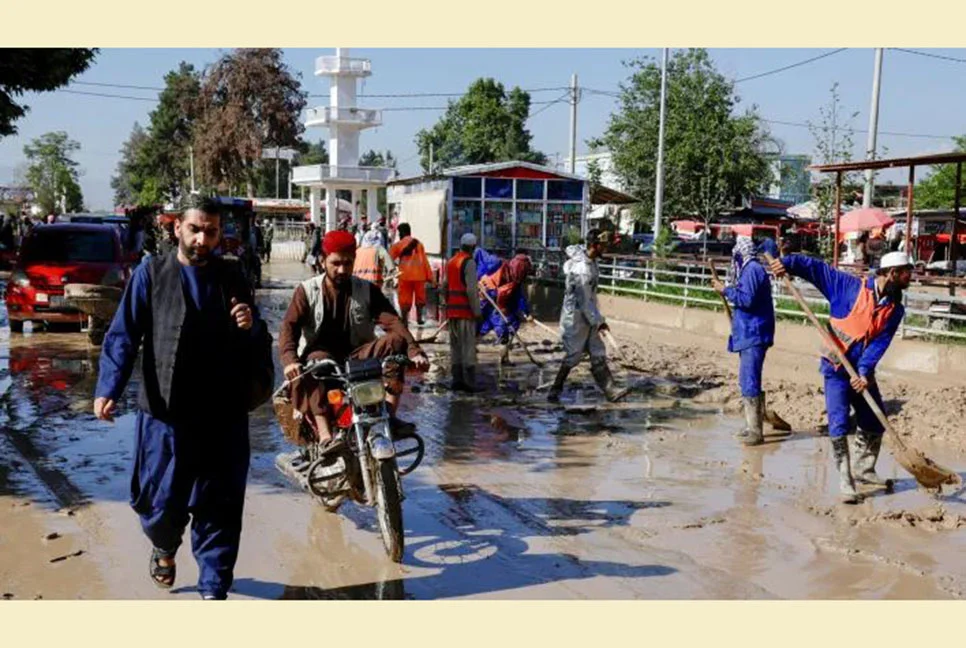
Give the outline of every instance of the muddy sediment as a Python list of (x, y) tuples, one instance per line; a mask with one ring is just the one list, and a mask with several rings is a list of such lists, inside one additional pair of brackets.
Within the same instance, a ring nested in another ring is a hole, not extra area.
[[(883, 451), (878, 472), (897, 481), (895, 494), (874, 493), (856, 508), (836, 504), (837, 478), (820, 427), (824, 422), (824, 399), (814, 370), (769, 364), (765, 376), (770, 405), (793, 426), (791, 434), (768, 431), (765, 446), (742, 449), (731, 436), (741, 427), (735, 356), (722, 352), (723, 340), (687, 347), (656, 340), (612, 321), (625, 358), (612, 364), (616, 378), (634, 389), (624, 404), (605, 404), (585, 364), (573, 372), (560, 407), (545, 402), (546, 384), (553, 379), (562, 350), (545, 330), (526, 325), (521, 333), (545, 367), (535, 367), (518, 347), (511, 351), (512, 365), (499, 364), (499, 347), (486, 340), (480, 345), (480, 395), (450, 393), (446, 333), (427, 346), (434, 364), (428, 374), (410, 374), (400, 416), (416, 422), (426, 442), (426, 462), (403, 480), (407, 548), (402, 566), (387, 561), (372, 511), (349, 503), (336, 515), (325, 513), (308, 495), (291, 486), (273, 465), (276, 454), (288, 450), (269, 405), (251, 415), (252, 458), (243, 536), (232, 597), (280, 599), (443, 598), (962, 598), (966, 574), (961, 558), (966, 540), (966, 506), (959, 493), (925, 494)], [(128, 503), (136, 383), (128, 387), (115, 425), (94, 422), (89, 410), (98, 357), (82, 335), (37, 333), (11, 339), (0, 321), (0, 592), (6, 598), (193, 598), (196, 574), (187, 537), (179, 557), (178, 582), (172, 593), (156, 590), (145, 573), (149, 546)], [(966, 402), (951, 385), (932, 388), (890, 379), (881, 389), (900, 432), (961, 471), (966, 461), (957, 433)], [(273, 266), (258, 299), (261, 312), (275, 332), (302, 269), (280, 264)], [(934, 405), (959, 402), (951, 412)]]

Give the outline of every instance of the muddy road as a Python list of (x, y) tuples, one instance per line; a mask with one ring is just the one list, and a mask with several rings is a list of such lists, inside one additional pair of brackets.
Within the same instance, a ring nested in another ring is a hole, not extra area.
[[(558, 355), (535, 328), (525, 332), (549, 366), (539, 371), (517, 349), (512, 368), (498, 369), (496, 347), (481, 344), (483, 395), (459, 397), (446, 391), (446, 344), (427, 345), (435, 367), (425, 375), (411, 377), (400, 415), (416, 422), (428, 445), (425, 463), (405, 479), (406, 552), (402, 566), (386, 559), (372, 512), (349, 503), (336, 515), (328, 514), (275, 470), (274, 455), (287, 450), (269, 405), (257, 411), (251, 420), (252, 460), (241, 549), (232, 597), (261, 599), (452, 598), (566, 599), (809, 598), (960, 598), (966, 595), (966, 503), (961, 492), (935, 498), (925, 492), (883, 452), (879, 472), (897, 479), (896, 494), (872, 496), (855, 508), (836, 504), (836, 480), (826, 440), (813, 428), (821, 416), (797, 390), (815, 389), (791, 378), (776, 407), (797, 431), (768, 437), (761, 448), (740, 449), (730, 435), (743, 424), (734, 409), (727, 356), (703, 354), (652, 339), (639, 359), (655, 369), (649, 376), (615, 370), (636, 389), (622, 406), (553, 408), (546, 405), (536, 387), (552, 379)], [(98, 357), (79, 333), (40, 332), (11, 337), (0, 306), (0, 594), (5, 598), (194, 599), (197, 573), (187, 542), (179, 555), (178, 581), (172, 593), (155, 589), (145, 572), (149, 547), (128, 504), (136, 384), (132, 381), (115, 424), (96, 422), (90, 412)], [(282, 264), (270, 268), (258, 302), (275, 329), (302, 269)], [(958, 471), (966, 470), (966, 456), (949, 429), (931, 439), (930, 454)], [(584, 364), (574, 375), (570, 404), (597, 405), (601, 402)], [(615, 332), (626, 342), (639, 334), (615, 324)]]

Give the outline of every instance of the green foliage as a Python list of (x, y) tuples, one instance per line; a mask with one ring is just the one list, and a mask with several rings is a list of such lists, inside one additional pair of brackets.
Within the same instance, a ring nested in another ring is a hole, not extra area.
[[(913, 198), (915, 207), (923, 209), (953, 209), (955, 204), (956, 164), (946, 164), (934, 168), (930, 175), (915, 187)], [(966, 136), (954, 137), (955, 151), (960, 152), (966, 152)], [(966, 199), (961, 193), (960, 199), (962, 207)]]
[[(662, 211), (669, 216), (689, 215), (711, 220), (722, 210), (740, 204), (741, 199), (758, 194), (771, 177), (764, 149), (773, 143), (754, 107), (739, 115), (736, 110), (739, 99), (731, 82), (718, 73), (705, 49), (677, 50), (668, 62), (667, 100), (665, 130), (665, 182)], [(635, 214), (641, 220), (652, 221), (658, 145), (661, 73), (660, 66), (648, 57), (625, 62), (632, 75), (621, 87), (620, 106), (611, 117), (605, 134), (590, 145), (611, 150), (615, 170), (630, 193), (643, 199)]]
[(37, 204), (43, 209), (44, 214), (83, 211), (83, 197), (78, 181), (78, 164), (70, 156), (80, 149), (80, 144), (69, 138), (66, 132), (59, 131), (44, 134), (24, 147), (24, 153), (28, 162), (26, 177), (29, 187), (34, 191)]
[(447, 111), (431, 129), (420, 130), (416, 137), (423, 171), (430, 172), (430, 150), (432, 146), (434, 163), (437, 168), (515, 160), (546, 164), (546, 155), (531, 148), (532, 134), (525, 128), (530, 112), (530, 95), (516, 86), (508, 93), (502, 84), (491, 78), (481, 78), (471, 84), (466, 93), (458, 100), (449, 102)]
[[(830, 164), (850, 161), (852, 157), (854, 132), (850, 122), (858, 115), (857, 110), (847, 114), (843, 109), (838, 90), (838, 83), (834, 83), (830, 89), (830, 98), (827, 104), (819, 108), (819, 122), (808, 121), (809, 129), (815, 142), (815, 157), (820, 164)], [(825, 224), (830, 224), (834, 221), (836, 181), (834, 174), (822, 174), (815, 191), (815, 200), (820, 221)], [(826, 259), (831, 259), (833, 255), (833, 244), (831, 235), (822, 238), (819, 244), (820, 254)], [(856, 184), (861, 181), (858, 173), (843, 173), (842, 179), (844, 200), (846, 186)]]
[(0, 57), (0, 137), (16, 134), (18, 132), (14, 122), (24, 116), (29, 109), (27, 105), (17, 103), (14, 99), (26, 92), (36, 92), (51, 91), (69, 83), (72, 78), (86, 70), (92, 62), (98, 50), (94, 49), (68, 48), (10, 48), (2, 50)]

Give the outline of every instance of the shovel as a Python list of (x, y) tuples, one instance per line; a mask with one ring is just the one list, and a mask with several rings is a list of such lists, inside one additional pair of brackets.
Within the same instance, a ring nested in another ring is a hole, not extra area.
[[(961, 481), (958, 474), (935, 463), (917, 450), (906, 446), (868, 390), (861, 392), (869, 406), (883, 426), (890, 440), (892, 453), (897, 462), (915, 478), (919, 484), (927, 488), (941, 490), (942, 484), (956, 484)], [(859, 376), (841, 349), (837, 340), (818, 320), (787, 274), (783, 278), (786, 288), (798, 303), (808, 318), (818, 331), (825, 344), (845, 368), (852, 379), (858, 379)], [(764, 256), (769, 263), (774, 260), (767, 252)]]
[[(511, 341), (514, 336), (518, 340), (526, 353), (530, 361), (536, 366), (541, 368), (545, 366), (544, 364), (535, 359), (525, 342), (520, 337), (510, 324), (506, 316), (496, 303), (488, 294), (485, 290), (481, 289), (479, 291), (493, 307), (507, 326), (511, 333)], [(509, 346), (509, 341), (507, 344), (507, 349)]]
[(449, 320), (444, 320), (437, 328), (433, 334), (425, 338), (416, 338), (417, 343), (431, 343), (435, 342), (438, 337), (442, 332), (447, 325)]
[[(787, 432), (792, 430), (792, 426), (771, 409), (766, 409), (765, 414), (765, 421), (772, 426), (773, 430), (783, 431)], [(719, 293), (719, 296), (722, 301), (728, 318), (729, 324), (733, 321), (733, 317), (730, 305), (725, 296)], [(715, 280), (719, 280), (716, 268), (713, 260), (709, 259), (708, 261), (711, 272)]]

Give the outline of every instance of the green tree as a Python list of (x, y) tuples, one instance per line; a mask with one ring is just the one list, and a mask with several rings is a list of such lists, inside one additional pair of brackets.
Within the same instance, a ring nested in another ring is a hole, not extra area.
[(178, 68), (165, 75), (165, 89), (160, 93), (158, 107), (150, 114), (149, 137), (143, 151), (143, 162), (147, 177), (152, 177), (165, 199), (175, 202), (190, 189), (190, 148), (200, 100), (200, 75), (191, 64), (181, 62)]
[[(384, 167), (390, 168), (395, 170), (397, 167), (397, 160), (388, 149), (383, 154), (374, 150), (370, 150), (361, 155), (359, 161), (359, 166)], [(377, 211), (384, 216), (387, 215), (387, 191), (385, 187), (377, 189)], [(367, 213), (367, 204), (368, 196), (366, 192), (362, 193), (360, 208), (361, 213)]]
[(458, 101), (449, 101), (447, 111), (431, 129), (420, 130), (416, 136), (423, 171), (430, 171), (430, 148), (436, 168), (514, 160), (546, 164), (546, 155), (531, 148), (532, 136), (525, 126), (529, 116), (531, 100), (529, 94), (516, 86), (508, 93), (502, 84), (490, 78), (476, 80)]
[(37, 204), (47, 213), (59, 214), (65, 212), (83, 211), (83, 197), (78, 181), (79, 174), (78, 165), (72, 158), (72, 154), (80, 149), (80, 144), (69, 138), (66, 132), (60, 131), (43, 134), (24, 147), (24, 151), (28, 164), (26, 175), (27, 183), (35, 195)]
[[(815, 157), (820, 164), (831, 164), (851, 161), (854, 147), (854, 130), (850, 122), (859, 114), (857, 110), (849, 113), (843, 108), (838, 90), (838, 82), (831, 85), (829, 102), (819, 108), (819, 118), (817, 122), (808, 121), (808, 126), (815, 143)], [(830, 226), (834, 220), (836, 183), (835, 174), (822, 174), (814, 191), (816, 207), (820, 222)], [(842, 200), (846, 201), (846, 191), (848, 187), (860, 184), (860, 173), (843, 173), (842, 184)], [(820, 245), (820, 251), (825, 258), (831, 258), (833, 247), (831, 232), (828, 236), (823, 238)]]
[(115, 175), (111, 178), (111, 186), (114, 191), (114, 199), (115, 205), (140, 205), (141, 192), (145, 184), (144, 150), (150, 136), (136, 121), (131, 133), (120, 150), (121, 158), (118, 162)]
[(194, 128), (195, 155), (207, 182), (223, 187), (245, 186), (249, 197), (253, 196), (263, 147), (295, 147), (304, 128), (299, 116), (306, 103), (306, 94), (301, 90), (300, 75), (292, 72), (283, 62), (281, 49), (239, 49), (225, 55), (206, 71), (202, 82), (197, 121)]
[[(955, 207), (956, 164), (946, 164), (935, 166), (928, 177), (927, 177), (915, 187), (913, 198), (915, 207), (925, 209), (951, 209)], [(966, 152), (966, 136), (953, 137), (955, 144), (954, 152)], [(960, 202), (962, 207), (966, 199), (961, 190)]]
[(98, 49), (64, 48), (10, 48), (2, 50), (0, 58), (0, 137), (16, 134), (18, 132), (14, 122), (24, 116), (30, 106), (17, 103), (14, 99), (26, 92), (41, 92), (54, 90), (68, 83), (75, 76), (88, 69), (96, 54)]
[[(721, 210), (739, 205), (742, 199), (760, 193), (770, 176), (765, 150), (773, 141), (753, 106), (742, 114), (736, 114), (739, 98), (732, 83), (719, 73), (704, 49), (675, 51), (668, 64), (667, 98), (664, 158), (665, 162), (664, 213), (671, 216), (689, 215), (711, 221)], [(610, 118), (605, 135), (590, 142), (592, 146), (611, 150), (614, 169), (630, 193), (642, 198), (642, 204), (634, 211), (637, 218), (652, 222), (659, 124), (661, 69), (651, 58), (640, 58), (625, 63), (632, 75), (621, 87), (619, 108)]]

